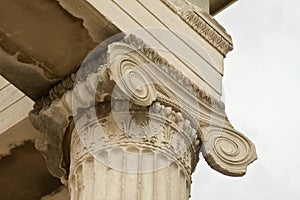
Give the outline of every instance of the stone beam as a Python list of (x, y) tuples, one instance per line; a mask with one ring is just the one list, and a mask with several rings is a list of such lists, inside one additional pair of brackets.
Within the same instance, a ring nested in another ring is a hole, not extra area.
[[(183, 0), (154, 0), (151, 4), (147, 1), (131, 1), (130, 6), (122, 1), (103, 0), (105, 1), (83, 0), (77, 1), (71, 0), (47, 1), (37, 0), (31, 1), (3, 0), (0, 5), (0, 72), (3, 76), (27, 95), (34, 100), (47, 93), (50, 88), (71, 73), (75, 72), (89, 51), (102, 41), (119, 32), (124, 32), (134, 29), (142, 29), (146, 27), (155, 27), (170, 31), (171, 40), (160, 40), (160, 32), (148, 30), (136, 35), (144, 39), (148, 44), (156, 43), (157, 48), (173, 52), (173, 55), (168, 55), (170, 62), (174, 63), (176, 67), (190, 68), (189, 70), (185, 69), (184, 73), (192, 78), (195, 83), (210, 86), (215, 97), (220, 96), (222, 91), (221, 86), (221, 77), (223, 73), (223, 58), (232, 48), (231, 38), (221, 26), (207, 13)], [(177, 47), (182, 46), (181, 51), (195, 58), (190, 65), (183, 60), (178, 58), (176, 54), (177, 49), (171, 45), (178, 42)], [(193, 44), (190, 39), (201, 45), (200, 49)], [(201, 64), (203, 67), (193, 67)], [(183, 37), (175, 33), (182, 33)], [(12, 18), (11, 11), (15, 13)], [(205, 49), (205, 54), (200, 52)]]
[(117, 33), (119, 31), (111, 24), (98, 12), (85, 1), (65, 0), (54, 1), (48, 0), (2, 0), (0, 3), (0, 74), (31, 98), (35, 100), (42, 95), (46, 94), (51, 87), (71, 73), (75, 71), (90, 50), (91, 50), (99, 43), (108, 37)]

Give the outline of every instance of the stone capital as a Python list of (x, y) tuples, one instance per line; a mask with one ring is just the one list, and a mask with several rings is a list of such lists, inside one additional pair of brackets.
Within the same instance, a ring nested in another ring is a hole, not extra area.
[[(189, 158), (181, 163), (190, 174), (195, 168), (201, 151), (210, 166), (221, 173), (232, 176), (241, 176), (245, 174), (247, 166), (256, 159), (255, 147), (246, 137), (234, 129), (228, 120), (225, 111), (224, 104), (220, 101), (209, 95), (209, 92), (195, 84), (174, 67), (155, 50), (133, 35), (128, 35), (118, 41), (113, 42), (101, 50), (101, 54), (95, 54), (92, 59), (85, 62), (76, 74), (70, 76), (52, 89), (49, 94), (36, 102), (35, 109), (30, 114), (30, 118), (35, 128), (41, 132), (36, 141), (36, 148), (44, 155), (49, 170), (54, 176), (62, 178), (67, 175), (69, 170), (70, 146), (70, 139), (75, 127), (78, 132), (77, 124), (83, 123), (81, 127), (85, 127), (91, 120), (95, 120), (105, 126), (107, 122), (112, 121), (113, 113), (118, 113), (120, 124), (129, 125), (129, 134), (147, 133), (146, 127), (155, 129), (155, 133), (153, 138), (146, 135), (140, 138), (130, 138), (131, 142), (136, 139), (136, 144), (152, 144), (151, 148), (168, 146), (176, 151), (176, 146), (172, 146), (169, 140), (173, 133), (176, 132), (176, 145), (187, 142), (188, 150), (182, 154), (188, 153), (183, 160)], [(155, 128), (158, 122), (166, 124), (165, 129), (160, 136)], [(114, 129), (108, 129), (108, 135), (113, 130), (114, 134), (124, 132), (126, 127)], [(128, 135), (121, 134), (114, 138), (120, 141), (128, 139)], [(153, 117), (151, 126), (145, 124), (149, 123), (149, 118), (144, 116)], [(130, 114), (131, 118), (126, 118), (124, 113)], [(84, 118), (86, 115), (86, 121), (78, 120)]]

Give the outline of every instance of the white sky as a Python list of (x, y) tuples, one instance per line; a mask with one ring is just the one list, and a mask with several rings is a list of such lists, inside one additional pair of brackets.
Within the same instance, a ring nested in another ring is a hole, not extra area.
[(300, 132), (298, 128), (300, 124), (300, 104), (300, 4), (300, 0), (241, 0), (217, 16), (217, 20), (222, 24), (233, 37), (235, 49), (227, 57), (225, 61), (225, 75), (223, 80), (225, 94), (226, 110), (230, 120), (237, 130), (241, 131), (255, 143), (258, 155), (258, 160), (248, 168), (248, 174), (242, 178), (233, 178), (222, 175), (209, 168), (204, 159), (200, 162), (193, 177), (192, 194), (191, 200), (300, 200)]

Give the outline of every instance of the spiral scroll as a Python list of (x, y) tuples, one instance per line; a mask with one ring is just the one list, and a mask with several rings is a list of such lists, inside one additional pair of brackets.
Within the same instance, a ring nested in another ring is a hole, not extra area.
[(153, 83), (143, 69), (146, 67), (151, 67), (149, 61), (142, 55), (136, 50), (115, 44), (109, 46), (109, 71), (111, 78), (116, 84), (115, 90), (113, 96), (115, 99), (121, 94), (120, 98), (125, 99), (131, 100), (134, 104), (142, 106), (147, 106), (151, 105), (153, 101), (155, 101), (157, 97), (156, 90)]
[(227, 128), (211, 127), (207, 127), (202, 130), (204, 134), (203, 136), (204, 146), (203, 152), (206, 160), (211, 167), (216, 170), (224, 174), (231, 176), (243, 176), (246, 172), (248, 165), (257, 159), (255, 148), (252, 142), (243, 135), (235, 130)]

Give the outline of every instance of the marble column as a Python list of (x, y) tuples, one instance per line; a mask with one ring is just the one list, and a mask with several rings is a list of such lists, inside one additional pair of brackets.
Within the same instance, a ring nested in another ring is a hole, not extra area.
[(75, 74), (71, 75), (49, 91), (49, 95), (42, 98), (36, 102), (34, 110), (29, 115), (33, 125), (40, 133), (36, 140), (35, 146), (43, 155), (50, 173), (54, 176), (60, 178), (64, 184), (68, 185), (72, 200), (116, 200), (188, 200), (190, 195), (191, 176), (198, 162), (200, 151), (204, 156), (206, 161), (212, 168), (226, 175), (235, 176), (241, 176), (245, 174), (248, 165), (256, 159), (255, 146), (244, 135), (235, 130), (228, 120), (223, 103), (198, 86), (171, 64), (157, 52), (135, 36), (129, 35), (107, 46), (98, 57), (93, 54), (93, 60)]
[[(77, 123), (81, 125), (74, 130), (71, 138), (71, 162), (69, 180), (69, 187), (71, 194), (72, 200), (96, 199), (111, 200), (188, 200), (190, 195), (192, 158), (196, 153), (192, 143), (197, 139), (196, 130), (192, 128), (189, 122), (183, 118), (181, 114), (172, 111), (170, 107), (165, 107), (159, 103), (155, 103), (151, 106), (149, 111), (139, 107), (130, 108), (130, 113), (123, 111), (111, 111), (106, 116), (102, 116), (97, 119), (90, 119), (85, 113)], [(121, 108), (126, 106), (117, 106)]]

